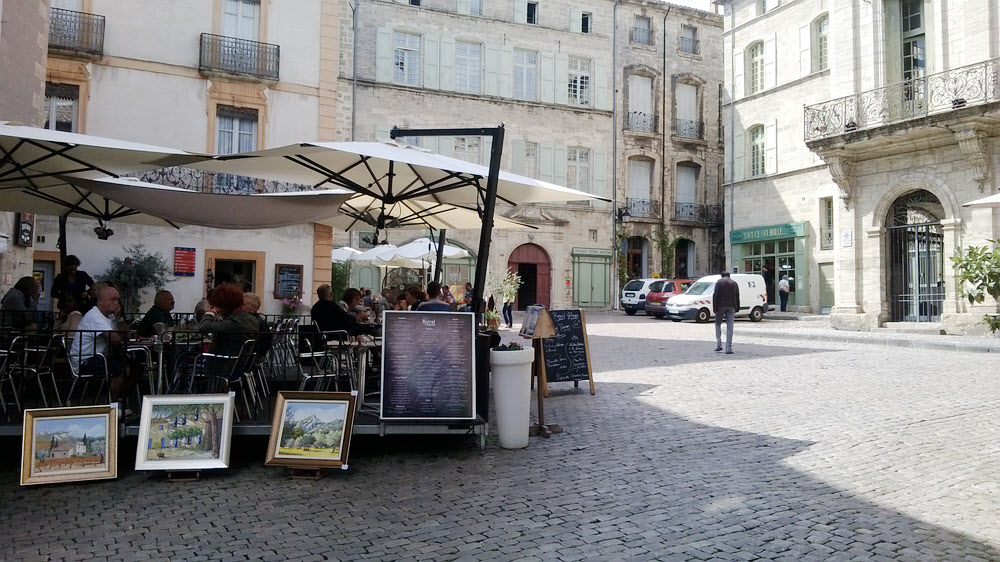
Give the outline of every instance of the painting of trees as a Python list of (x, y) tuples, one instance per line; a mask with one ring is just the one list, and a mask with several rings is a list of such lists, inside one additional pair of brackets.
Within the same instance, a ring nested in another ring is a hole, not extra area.
[(183, 426), (179, 425), (167, 437), (171, 439), (185, 440), (189, 437), (193, 439), (202, 436), (201, 449), (211, 453), (211, 458), (216, 459), (220, 456), (222, 424), (222, 415), (224, 411), (224, 405), (215, 403), (204, 404), (167, 404), (154, 406), (151, 417), (172, 420), (184, 420)]

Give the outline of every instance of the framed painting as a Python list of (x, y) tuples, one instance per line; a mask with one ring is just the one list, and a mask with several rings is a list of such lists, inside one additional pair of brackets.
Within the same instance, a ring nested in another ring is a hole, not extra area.
[(82, 407), (30, 409), (24, 412), (21, 478), (21, 485), (31, 485), (117, 478), (117, 435), (118, 413), (117, 404)]
[(231, 441), (234, 399), (233, 394), (192, 394), (180, 395), (144, 396), (141, 413), (135, 470), (194, 470), (228, 468)]
[(306, 468), (337, 468), (346, 469), (356, 407), (357, 391), (347, 392), (313, 392), (279, 391), (273, 417), (269, 445), (265, 464), (270, 465)]

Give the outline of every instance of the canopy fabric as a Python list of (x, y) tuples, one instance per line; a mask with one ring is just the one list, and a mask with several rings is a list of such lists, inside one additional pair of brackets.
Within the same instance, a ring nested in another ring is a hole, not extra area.
[(361, 264), (388, 267), (409, 267), (420, 268), (421, 264), (419, 260), (409, 260), (396, 257), (397, 246), (390, 244), (379, 244), (352, 257), (350, 261)]
[[(421, 200), (406, 200), (388, 204), (366, 195), (353, 195), (340, 208), (340, 216), (318, 221), (321, 224), (344, 230), (421, 229), (464, 229), (481, 228), (482, 218), (477, 210), (445, 203)], [(496, 215), (494, 219), (494, 229), (534, 229), (535, 227)]]
[(963, 204), (963, 207), (995, 208), (1000, 208), (1000, 194), (996, 194)]
[[(438, 243), (429, 238), (423, 237), (412, 241), (397, 248), (396, 255), (404, 258), (428, 261), (436, 261), (437, 255)], [(470, 253), (465, 249), (447, 244), (443, 245), (443, 258), (462, 258), (469, 257)]]
[[(238, 230), (275, 228), (313, 222), (336, 215), (340, 205), (352, 194), (345, 190), (328, 190), (248, 195), (235, 195), (207, 193), (143, 182), (130, 178), (91, 179), (64, 177), (69, 185), (65, 190), (77, 188), (83, 193), (86, 201), (100, 197), (108, 206), (106, 214), (121, 222), (173, 226), (191, 225)], [(52, 215), (51, 203), (20, 191), (11, 191), (3, 194), (0, 210), (14, 209)]]
[(361, 251), (354, 248), (345, 246), (333, 249), (331, 255), (331, 262), (340, 263), (350, 261), (352, 257), (359, 255)]
[[(475, 206), (483, 201), (489, 171), (488, 167), (393, 143), (369, 142), (306, 142), (273, 149), (217, 157), (213, 161), (194, 164), (199, 169), (309, 185), (343, 187), (389, 204), (402, 200), (427, 199), (456, 205)], [(539, 180), (501, 171), (499, 176), (498, 199), (512, 205), (529, 202), (559, 202), (598, 199), (608, 201), (601, 197)]]

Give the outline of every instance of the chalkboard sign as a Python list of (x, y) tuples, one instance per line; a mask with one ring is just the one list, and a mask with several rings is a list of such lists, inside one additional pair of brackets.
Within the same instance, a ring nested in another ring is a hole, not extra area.
[(542, 340), (543, 387), (547, 396), (547, 384), (553, 382), (564, 382), (590, 380), (591, 395), (595, 393), (591, 369), (585, 320), (583, 311), (578, 309), (573, 310), (549, 310), (548, 312), (555, 329), (555, 335)]
[(475, 326), (474, 313), (416, 312), (385, 311), (383, 318), (382, 384), (380, 415), (383, 420), (476, 420), (476, 391), (473, 347)]
[(274, 294), (274, 298), (281, 298), (297, 296), (302, 296), (303, 276), (303, 265), (280, 264), (276, 264), (275, 269)]

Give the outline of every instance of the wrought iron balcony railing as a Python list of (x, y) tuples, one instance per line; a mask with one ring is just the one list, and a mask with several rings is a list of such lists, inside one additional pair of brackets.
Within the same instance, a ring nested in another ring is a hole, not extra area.
[(693, 139), (704, 140), (704, 123), (699, 121), (684, 120), (680, 119), (675, 119), (673, 123), (672, 132), (674, 136), (679, 137)]
[(50, 26), (48, 42), (49, 51), (73, 54), (81, 54), (99, 58), (103, 56), (103, 50), (105, 27), (105, 17), (98, 15), (56, 8), (51, 8), (50, 13)]
[(647, 45), (654, 45), (654, 37), (651, 29), (639, 27), (633, 27), (631, 30), (631, 42), (633, 43)]
[(657, 201), (654, 200), (626, 197), (626, 206), (629, 216), (637, 218), (648, 218), (657, 216)]
[(678, 49), (682, 52), (696, 55), (700, 54), (700, 41), (696, 39), (687, 37), (678, 37)]
[(214, 72), (255, 77), (260, 79), (277, 81), (279, 77), (279, 62), (280, 46), (249, 40), (203, 33), (200, 42), (200, 58), (199, 69), (202, 73), (209, 74)]
[(636, 111), (631, 111), (626, 114), (626, 129), (633, 131), (650, 132), (656, 132), (656, 116), (642, 112)]
[(998, 58), (902, 82), (805, 107), (804, 114), (805, 131), (804, 136), (807, 142), (860, 130), (871, 129), (891, 124), (1000, 100), (1000, 58)]
[(692, 222), (700, 222), (712, 224), (722, 224), (724, 218), (722, 205), (707, 205), (691, 203), (675, 202), (674, 207), (674, 220)]

